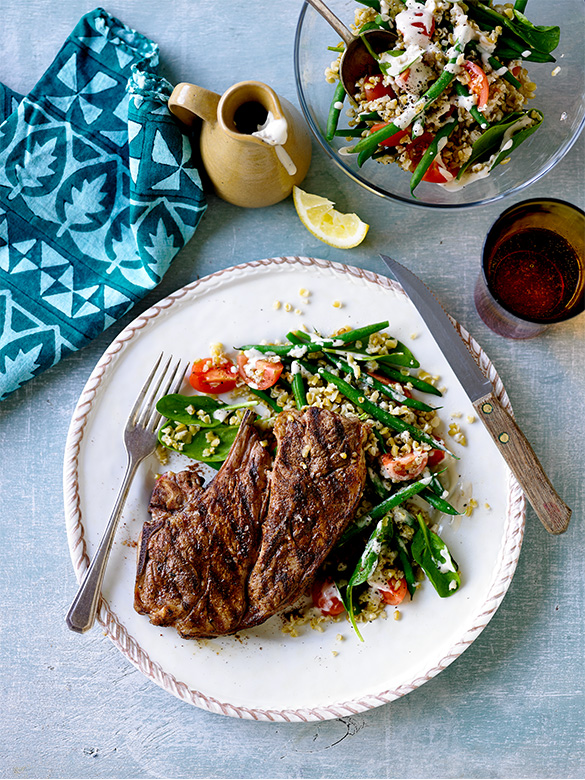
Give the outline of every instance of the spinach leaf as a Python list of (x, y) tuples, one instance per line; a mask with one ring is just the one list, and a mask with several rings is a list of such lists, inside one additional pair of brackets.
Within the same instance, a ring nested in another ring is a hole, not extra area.
[(170, 394), (160, 398), (156, 405), (158, 412), (168, 419), (187, 424), (195, 424), (201, 427), (211, 428), (220, 425), (223, 417), (214, 417), (214, 413), (221, 410), (226, 412), (240, 408), (246, 408), (257, 405), (252, 401), (228, 405), (212, 397), (203, 395), (193, 396), (186, 396), (178, 394)]
[(512, 59), (521, 56), (524, 51), (530, 49), (532, 53), (523, 58), (531, 61), (544, 62), (555, 60), (550, 54), (558, 45), (560, 37), (560, 29), (556, 26), (536, 26), (518, 9), (514, 9), (514, 18), (510, 18), (478, 0), (469, 0), (469, 12), (471, 17), (485, 29), (492, 29), (496, 26), (502, 26), (504, 33), (500, 36), (496, 49), (497, 54), (506, 59)]
[[(490, 166), (490, 170), (511, 154), (514, 149), (540, 127), (543, 119), (542, 113), (536, 109), (531, 109), (530, 113), (535, 113), (538, 118), (529, 127), (523, 127), (522, 123), (527, 114), (526, 112), (518, 111), (508, 115), (485, 131), (473, 145), (471, 155), (467, 162), (461, 168), (457, 176), (458, 180), (468, 168), (476, 163), (487, 161), (492, 155), (496, 155)], [(517, 131), (510, 134), (511, 146), (505, 149), (501, 148), (507, 132), (512, 131), (515, 125), (519, 125)]]
[(553, 51), (558, 45), (560, 40), (560, 28), (557, 26), (536, 26), (522, 13), (518, 10), (514, 8), (514, 19), (510, 21), (510, 25), (516, 34), (529, 44), (539, 51), (549, 53)]
[[(174, 445), (172, 436), (170, 443), (166, 433), (168, 427), (176, 428), (175, 421), (169, 421), (161, 427), (158, 433), (158, 439), (161, 444), (169, 449), (179, 452), (194, 460), (211, 464), (216, 469), (226, 459), (240, 426), (219, 425), (210, 431), (209, 428), (200, 430), (190, 439), (184, 440), (183, 446)], [(218, 439), (219, 443), (213, 446), (207, 438), (209, 434), (213, 434), (213, 439)], [(210, 450), (209, 454), (204, 454), (206, 450)]]
[(517, 59), (521, 59), (532, 62), (543, 63), (556, 61), (554, 57), (548, 52), (544, 52), (533, 48), (525, 42), (504, 32), (497, 41), (496, 51), (499, 59), (504, 60)]
[(457, 564), (452, 557), (446, 545), (439, 536), (429, 529), (420, 514), (417, 517), (420, 526), (413, 539), (411, 548), (414, 561), (421, 567), (441, 598), (449, 597), (459, 589), (461, 582)]

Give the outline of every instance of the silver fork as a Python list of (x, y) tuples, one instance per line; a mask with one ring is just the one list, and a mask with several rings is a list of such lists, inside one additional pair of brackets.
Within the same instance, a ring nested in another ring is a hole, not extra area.
[(119, 519), (129, 491), (132, 480), (141, 461), (153, 452), (157, 443), (156, 430), (161, 420), (161, 416), (156, 410), (156, 402), (158, 398), (170, 392), (175, 393), (180, 390), (186, 371), (187, 365), (178, 361), (172, 368), (173, 356), (169, 357), (160, 373), (159, 369), (165, 357), (161, 354), (144, 385), (129, 416), (124, 432), (124, 441), (128, 459), (126, 471), (110, 518), (101, 542), (65, 619), (70, 630), (82, 633), (90, 629), (94, 624), (100, 597), (103, 578)]

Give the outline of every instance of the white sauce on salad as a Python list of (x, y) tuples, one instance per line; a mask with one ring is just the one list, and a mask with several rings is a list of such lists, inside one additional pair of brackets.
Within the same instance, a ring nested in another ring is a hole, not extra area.
[(390, 52), (385, 52), (380, 56), (379, 61), (383, 66), (382, 69), (388, 76), (396, 77), (407, 68), (412, 66), (414, 62), (418, 60), (424, 53), (425, 49), (416, 44), (410, 44), (402, 54), (395, 56)]
[(439, 552), (440, 556), (444, 559), (445, 562), (437, 561), (439, 571), (443, 574), (451, 572), (455, 573), (456, 571), (448, 549), (445, 545)]
[(406, 5), (406, 9), (397, 14), (395, 18), (396, 27), (402, 34), (407, 47), (410, 45), (414, 45), (425, 48), (429, 41), (429, 37), (428, 33), (432, 30), (434, 19), (435, 2), (427, 3), (423, 6), (415, 0), (407, 0)]

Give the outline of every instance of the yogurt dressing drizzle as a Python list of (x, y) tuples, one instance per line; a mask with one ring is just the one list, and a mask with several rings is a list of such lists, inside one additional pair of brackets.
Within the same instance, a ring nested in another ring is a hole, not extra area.
[(252, 133), (251, 135), (274, 147), (277, 157), (289, 175), (293, 176), (297, 171), (296, 166), (284, 147), (288, 137), (288, 126), (285, 117), (276, 118), (269, 110), (266, 120), (263, 124), (258, 126), (258, 130)]

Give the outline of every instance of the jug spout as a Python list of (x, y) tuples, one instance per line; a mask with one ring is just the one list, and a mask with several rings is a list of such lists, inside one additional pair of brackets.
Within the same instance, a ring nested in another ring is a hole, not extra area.
[(191, 127), (198, 117), (206, 122), (213, 123), (217, 121), (218, 106), (221, 96), (207, 89), (188, 83), (180, 83), (174, 89), (168, 103), (170, 111), (184, 124)]

